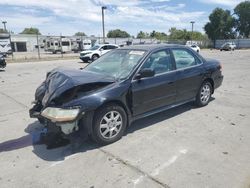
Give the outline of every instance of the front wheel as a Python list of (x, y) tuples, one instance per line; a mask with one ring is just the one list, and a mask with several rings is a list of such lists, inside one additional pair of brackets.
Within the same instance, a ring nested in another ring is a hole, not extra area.
[(196, 102), (197, 106), (201, 107), (205, 106), (209, 103), (212, 93), (212, 86), (210, 82), (207, 81), (203, 82), (203, 83), (198, 92), (196, 98)]
[(98, 59), (100, 57), (98, 55), (94, 54), (92, 57), (92, 61), (94, 61)]
[(118, 140), (122, 137), (127, 125), (127, 115), (125, 111), (122, 107), (115, 104), (110, 104), (112, 105), (105, 106), (99, 110), (95, 113), (93, 128), (92, 138), (98, 143), (102, 145), (110, 144), (117, 141)]

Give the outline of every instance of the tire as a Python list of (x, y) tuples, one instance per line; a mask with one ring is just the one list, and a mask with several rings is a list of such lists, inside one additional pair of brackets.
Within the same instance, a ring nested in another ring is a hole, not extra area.
[(117, 141), (118, 140), (122, 137), (127, 126), (127, 115), (124, 109), (120, 106), (115, 104), (111, 104), (103, 107), (95, 112), (95, 114), (93, 124), (93, 128), (92, 139), (96, 142), (101, 145), (105, 145), (110, 144)]
[(205, 106), (209, 103), (212, 93), (212, 86), (210, 82), (208, 81), (204, 81), (206, 82), (203, 82), (197, 94), (195, 103), (196, 103), (197, 106), (201, 107)]
[(93, 60), (91, 61), (94, 61), (100, 57), (96, 54), (94, 54), (91, 59)]

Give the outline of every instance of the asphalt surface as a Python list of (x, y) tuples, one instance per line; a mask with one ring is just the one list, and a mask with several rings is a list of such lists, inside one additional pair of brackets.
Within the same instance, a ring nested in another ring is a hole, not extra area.
[(48, 150), (45, 145), (33, 144), (43, 127), (37, 121), (29, 118), (28, 111), (34, 98), (35, 89), (44, 79), (47, 71), (59, 66), (80, 68), (86, 65), (75, 60), (70, 60), (13, 64), (8, 64), (5, 70), (0, 72), (0, 187), (52, 187), (92, 187), (140, 187), (144, 188), (165, 187), (177, 188), (190, 187), (209, 187), (213, 188), (230, 187), (250, 187), (250, 71), (250, 50), (229, 52), (209, 51), (202, 51), (203, 57), (215, 58), (221, 61), (223, 66), (224, 81), (222, 87), (216, 90), (212, 100), (207, 107), (195, 108), (191, 103), (136, 121), (129, 129), (124, 137), (119, 142), (101, 148), (90, 141), (77, 140), (70, 145)]

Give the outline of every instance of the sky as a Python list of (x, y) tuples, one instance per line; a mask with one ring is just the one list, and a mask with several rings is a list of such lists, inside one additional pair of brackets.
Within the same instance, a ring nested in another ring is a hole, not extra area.
[[(101, 6), (106, 6), (108, 10), (105, 10), (105, 32), (118, 28), (126, 31), (132, 35), (136, 36), (139, 31), (151, 32), (152, 30), (169, 33), (168, 31), (171, 27), (175, 27), (179, 29), (184, 29), (191, 30), (191, 26), (190, 21), (195, 21), (194, 30), (199, 31), (204, 33), (203, 27), (208, 21), (208, 17), (214, 8), (218, 7), (233, 11), (234, 7), (242, 0), (62, 0), (0, 0), (0, 21), (7, 21), (7, 29), (12, 31), (15, 33), (19, 33), (26, 27), (35, 27), (39, 28), (40, 32), (45, 35), (72, 35), (79, 31), (86, 33), (88, 35), (102, 36), (102, 27)], [(1, 24), (0, 28), (4, 26)]]

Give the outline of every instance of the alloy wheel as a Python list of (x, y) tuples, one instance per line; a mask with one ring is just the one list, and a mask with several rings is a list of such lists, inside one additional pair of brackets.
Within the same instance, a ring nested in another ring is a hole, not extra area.
[(202, 103), (207, 103), (210, 98), (211, 94), (211, 89), (209, 85), (207, 84), (206, 84), (202, 87), (200, 95), (200, 99)]
[(107, 113), (103, 116), (103, 117), (100, 122), (100, 129), (99, 129), (101, 134), (103, 138), (108, 139), (114, 138), (114, 137), (118, 135), (121, 130), (123, 121), (122, 122), (122, 117), (120, 113), (117, 111), (111, 111)]

